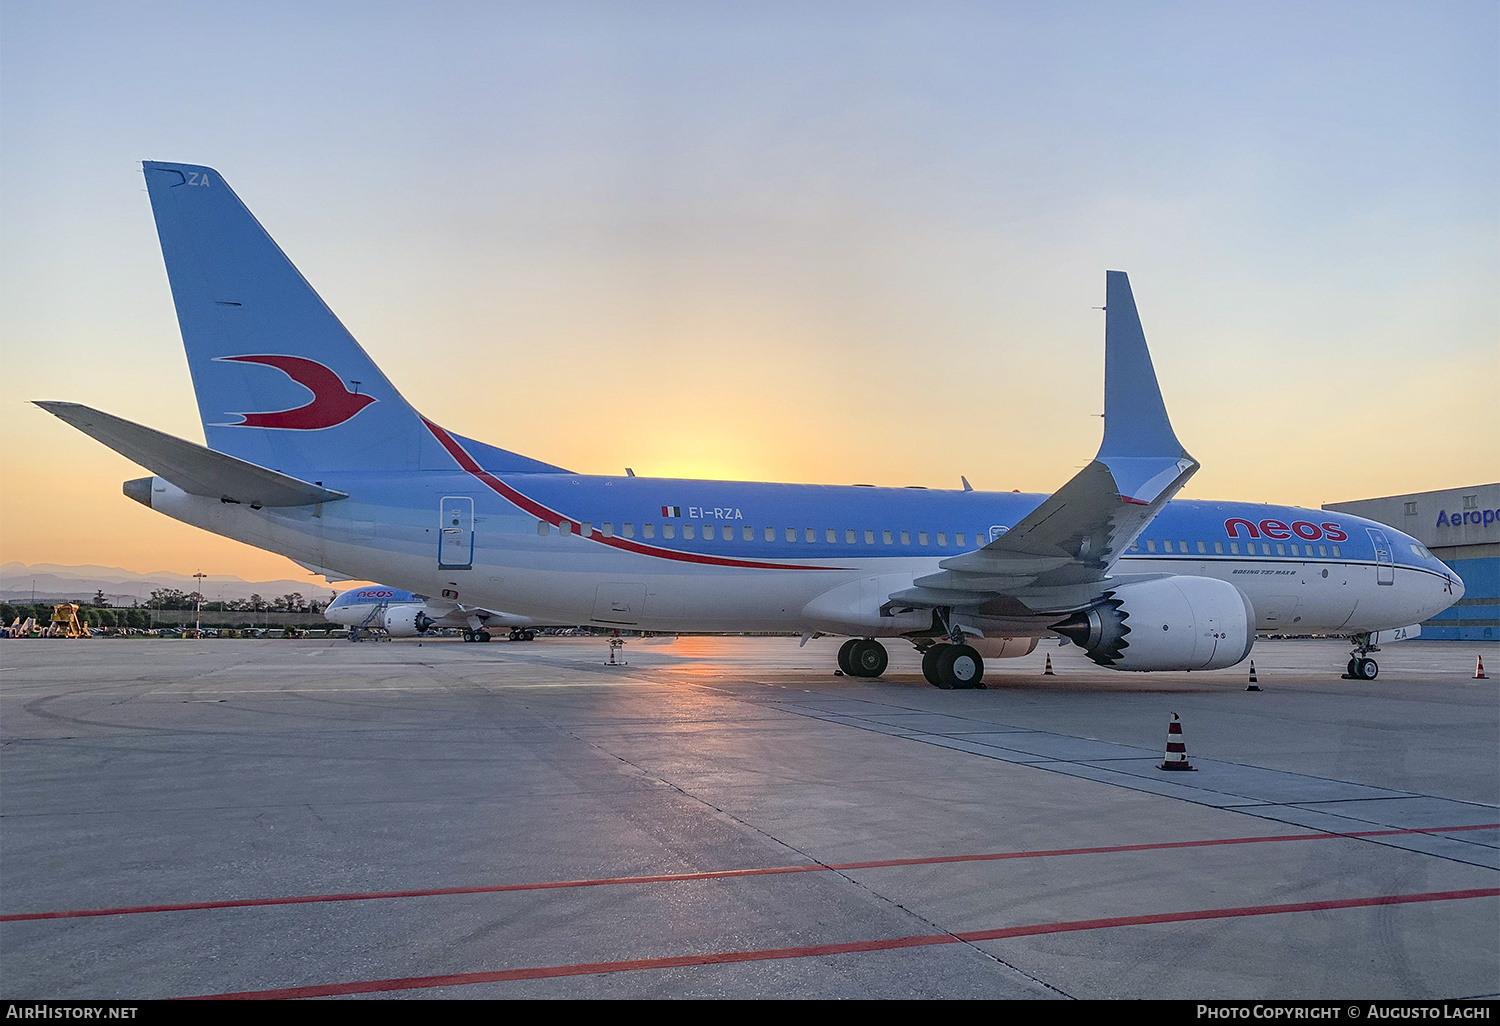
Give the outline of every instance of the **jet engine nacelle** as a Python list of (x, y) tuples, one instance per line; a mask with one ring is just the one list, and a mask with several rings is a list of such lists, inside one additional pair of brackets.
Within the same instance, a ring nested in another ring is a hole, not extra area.
[(1078, 644), (1095, 663), (1115, 669), (1140, 671), (1217, 669), (1234, 665), (1247, 657), (1253, 644), (1255, 616), (1249, 599), (1236, 586), (1220, 580), (1195, 576), (1177, 576), (1127, 585), (1106, 593), (1103, 600), (1052, 628)]
[(426, 615), (422, 607), (418, 605), (403, 605), (390, 607), (383, 617), (383, 627), (392, 637), (410, 637), (423, 633), (435, 622)]

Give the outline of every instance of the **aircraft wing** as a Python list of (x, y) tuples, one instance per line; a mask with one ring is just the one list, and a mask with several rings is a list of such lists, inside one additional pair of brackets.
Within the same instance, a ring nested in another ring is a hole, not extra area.
[(1105, 403), (1105, 434), (1099, 453), (1092, 462), (1009, 531), (977, 550), (941, 561), (939, 572), (915, 579), (913, 588), (891, 595), (887, 608), (955, 607), (978, 606), (1002, 596), (1053, 593), (1069, 604), (1100, 589), (1088, 587), (1106, 581), (1116, 560), (1199, 467), (1176, 438), (1167, 415), (1126, 274), (1107, 271)]
[(347, 498), (347, 493), (316, 485), (76, 403), (39, 401), (35, 404), (190, 494), (257, 506), (282, 507), (307, 505)]

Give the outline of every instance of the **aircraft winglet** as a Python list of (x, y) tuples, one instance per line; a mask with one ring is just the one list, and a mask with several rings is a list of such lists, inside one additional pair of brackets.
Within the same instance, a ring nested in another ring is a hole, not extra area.
[(1186, 453), (1171, 427), (1126, 273), (1109, 270), (1107, 277), (1105, 398), (1105, 433), (1097, 458), (1006, 533), (977, 550), (940, 561), (940, 572), (914, 581), (919, 588), (966, 590), (976, 593), (1010, 593), (1034, 587), (1063, 587), (1102, 581), (1126, 547), (1197, 470), (1199, 464)]
[(1098, 457), (1169, 457), (1174, 460), (1188, 456), (1173, 430), (1164, 403), (1127, 274), (1122, 271), (1107, 271), (1105, 349), (1105, 431)]

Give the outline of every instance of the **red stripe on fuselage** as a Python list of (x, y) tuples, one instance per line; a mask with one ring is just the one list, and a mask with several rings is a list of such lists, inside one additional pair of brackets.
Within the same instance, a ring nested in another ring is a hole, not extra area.
[[(496, 493), (534, 516), (555, 526), (568, 523), (574, 532), (582, 534), (582, 523), (540, 504), (516, 490), (482, 468), (464, 448), (444, 429), (423, 418), (423, 422), (463, 470), (474, 476)], [(608, 537), (598, 530), (592, 530), (587, 539), (610, 546), (643, 555), (715, 566), (758, 569), (797, 570), (839, 570), (848, 568), (775, 563), (733, 559), (659, 548), (616, 537)]]

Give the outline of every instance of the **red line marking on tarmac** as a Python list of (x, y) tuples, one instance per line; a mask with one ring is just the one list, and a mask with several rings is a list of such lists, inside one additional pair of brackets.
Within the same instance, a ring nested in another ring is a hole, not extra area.
[(1500, 896), (1500, 887), (1465, 890), (1377, 896), (1045, 923), (983, 931), (905, 937), (843, 943), (628, 960), (367, 981), (200, 996), (196, 999), (281, 999), (322, 997), (634, 971), (810, 957), (992, 940), (1066, 932), (1193, 921)]
[(1433, 834), (1500, 828), (1500, 823), (1461, 826), (1259, 836), (1031, 851), (1020, 851), (839, 863), (757, 868), (643, 876), (333, 894), (240, 899), (0, 915), (0, 922), (9, 922), (235, 908), (505, 892), (690, 881), (814, 872), (841, 871), (1096, 854), (1122, 853), (1260, 843), (1352, 839), (1415, 834)]

